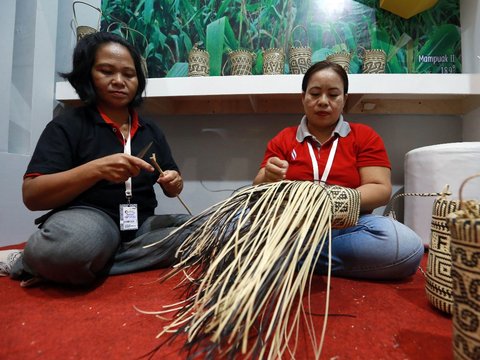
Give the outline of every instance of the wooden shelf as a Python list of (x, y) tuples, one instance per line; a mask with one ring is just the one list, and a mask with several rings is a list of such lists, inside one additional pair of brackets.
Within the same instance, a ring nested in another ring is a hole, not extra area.
[[(203, 114), (283, 114), (303, 113), (301, 102), (301, 84), (303, 75), (252, 75), (244, 76), (195, 77), (167, 78), (151, 78), (147, 80), (146, 98), (141, 112), (152, 115)], [(349, 113), (390, 114), (432, 114), (461, 115), (466, 114), (480, 107), (480, 74), (349, 74), (349, 97), (345, 111)], [(75, 105), (79, 103), (77, 95), (68, 82), (57, 82), (56, 87), (56, 100), (66, 104)]]

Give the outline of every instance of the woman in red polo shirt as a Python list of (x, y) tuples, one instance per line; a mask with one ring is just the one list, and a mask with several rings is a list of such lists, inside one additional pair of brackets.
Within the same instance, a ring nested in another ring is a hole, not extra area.
[[(346, 229), (335, 229), (332, 233), (332, 274), (336, 276), (376, 279), (400, 279), (411, 275), (416, 272), (424, 251), (422, 242), (418, 235), (404, 225), (388, 217), (372, 214), (373, 209), (388, 204), (392, 192), (390, 163), (382, 139), (372, 128), (360, 123), (349, 123), (341, 116), (348, 96), (348, 76), (342, 67), (332, 62), (323, 61), (312, 65), (305, 74), (302, 83), (302, 101), (305, 113), (299, 125), (286, 128), (276, 135), (268, 144), (260, 170), (254, 180), (254, 184), (284, 180), (297, 180), (312, 181), (330, 185), (338, 185), (356, 189), (360, 192), (361, 206), (361, 214), (357, 225)], [(320, 274), (326, 274), (328, 260), (326, 248), (322, 253), (315, 270)]]

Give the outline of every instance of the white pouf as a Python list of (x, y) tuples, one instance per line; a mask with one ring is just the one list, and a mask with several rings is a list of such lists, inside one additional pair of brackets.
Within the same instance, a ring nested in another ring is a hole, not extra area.
[[(441, 192), (448, 183), (452, 194), (448, 199), (459, 199), (459, 187), (467, 177), (480, 173), (480, 142), (457, 142), (427, 146), (411, 150), (405, 156), (405, 193), (420, 193)], [(430, 237), (433, 203), (436, 197), (420, 197), (406, 196), (404, 203), (404, 223), (416, 232), (423, 240), (424, 244), (429, 244)], [(480, 178), (475, 178), (465, 184), (461, 199), (473, 199), (480, 200)]]

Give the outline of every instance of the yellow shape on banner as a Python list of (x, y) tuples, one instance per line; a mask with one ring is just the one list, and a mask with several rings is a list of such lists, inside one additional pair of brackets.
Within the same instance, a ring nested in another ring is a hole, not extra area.
[(439, 0), (380, 0), (380, 8), (391, 12), (406, 19), (410, 19), (409, 18), (433, 7)]

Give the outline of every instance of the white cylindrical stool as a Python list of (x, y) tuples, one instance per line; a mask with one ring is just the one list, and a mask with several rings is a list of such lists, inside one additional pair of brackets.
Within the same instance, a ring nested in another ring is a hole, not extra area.
[[(405, 156), (405, 193), (428, 193), (441, 192), (448, 183), (452, 194), (450, 199), (458, 199), (460, 185), (466, 178), (480, 172), (480, 142), (457, 142), (427, 146), (411, 150)], [(404, 223), (418, 234), (423, 240), (424, 244), (429, 244), (430, 238), (433, 204), (436, 197), (424, 197), (406, 196), (404, 203)], [(472, 184), (465, 187), (462, 195), (464, 199), (480, 199), (480, 186), (472, 181)]]

